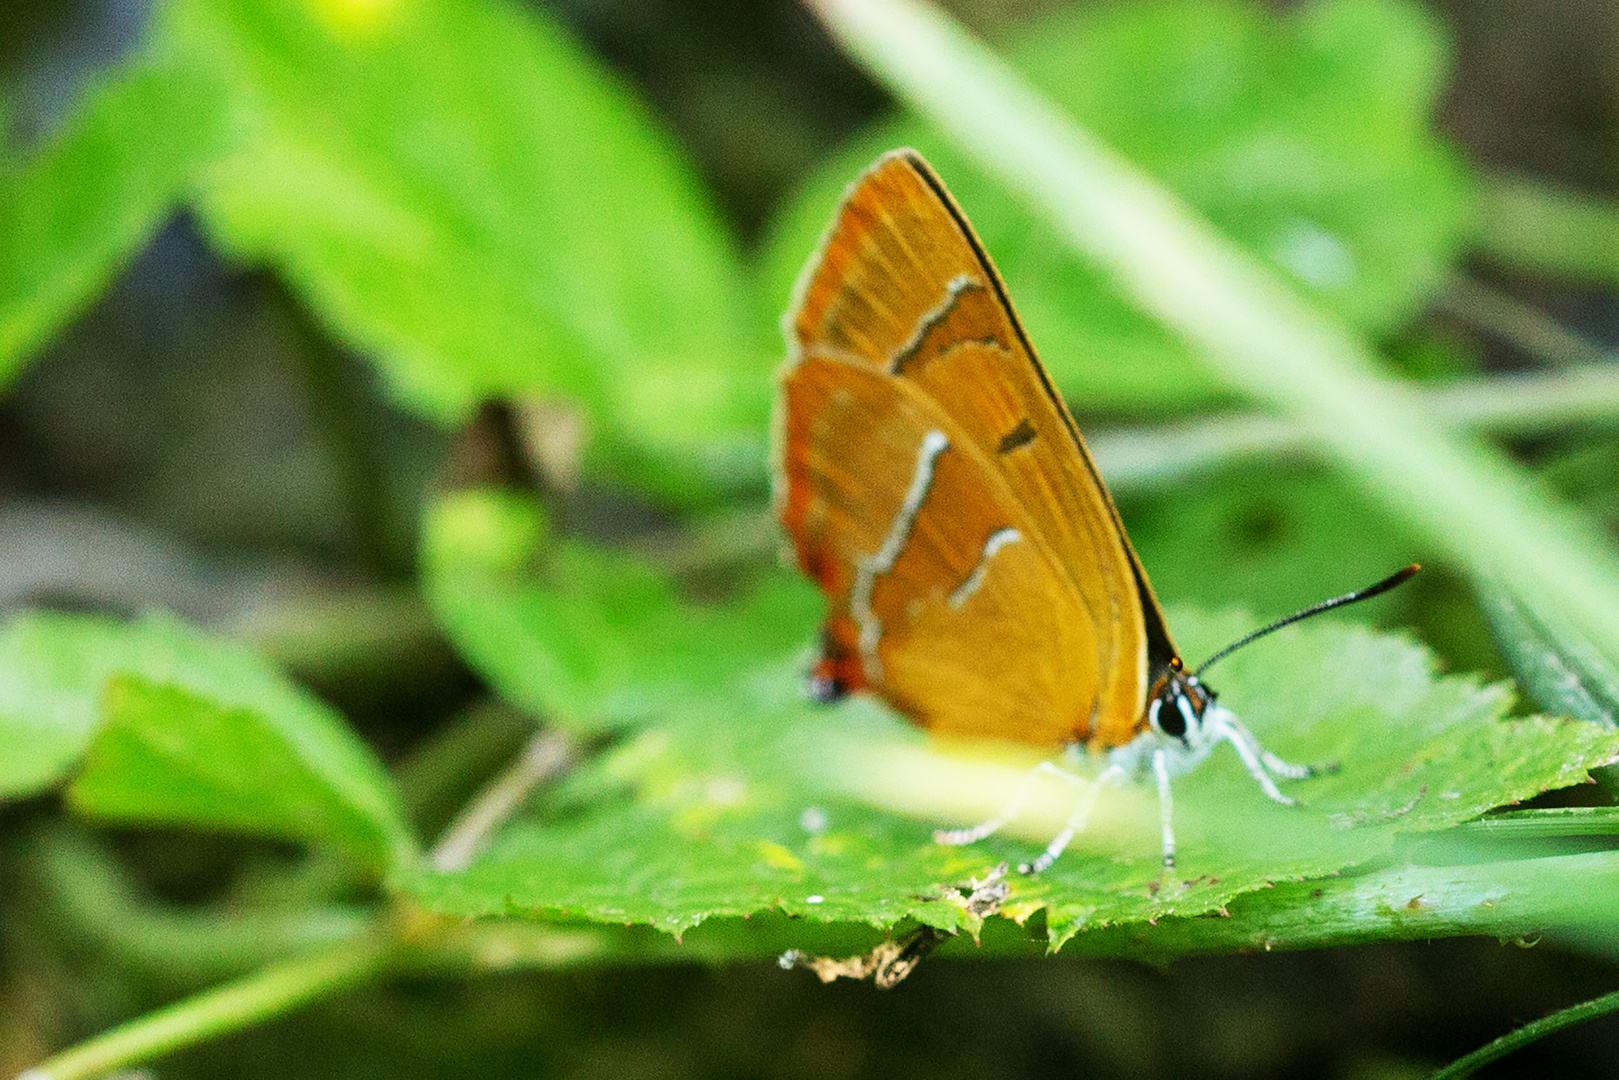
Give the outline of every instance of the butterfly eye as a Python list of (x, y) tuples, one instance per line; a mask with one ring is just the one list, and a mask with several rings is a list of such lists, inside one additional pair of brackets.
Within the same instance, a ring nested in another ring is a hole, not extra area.
[(1148, 722), (1153, 729), (1166, 736), (1173, 738), (1184, 738), (1192, 714), (1184, 696), (1177, 688), (1166, 688), (1161, 694), (1153, 699), (1148, 708)]

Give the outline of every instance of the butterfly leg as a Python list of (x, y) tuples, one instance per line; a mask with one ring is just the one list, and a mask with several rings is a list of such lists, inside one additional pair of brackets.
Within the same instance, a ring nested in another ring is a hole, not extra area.
[(1030, 795), (1036, 777), (1043, 774), (1055, 776), (1071, 783), (1081, 783), (1081, 778), (1062, 769), (1051, 761), (1043, 761), (1024, 775), (1010, 800), (996, 816), (976, 826), (952, 830), (936, 830), (933, 835), (935, 842), (951, 846), (961, 846), (971, 844), (988, 837), (1021, 814)]
[(1163, 864), (1167, 869), (1175, 865), (1176, 843), (1173, 825), (1173, 811), (1171, 777), (1169, 768), (1167, 751), (1160, 747), (1153, 752), (1151, 762), (1158, 788)]
[(1315, 766), (1293, 764), (1261, 747), (1260, 758), (1266, 769), (1276, 776), (1287, 779), (1304, 779), (1317, 775), (1321, 770)]
[(1263, 749), (1251, 732), (1232, 716), (1220, 716), (1217, 737), (1230, 742), (1249, 774), (1269, 798), (1284, 805), (1296, 805), (1296, 800), (1278, 788), (1267, 768), (1274, 768), (1284, 778), (1299, 779), (1312, 775), (1313, 770), (1308, 767), (1293, 765)]
[[(1071, 814), (1063, 829), (1033, 863), (1019, 865), (1019, 872), (1026, 874), (1038, 874), (1049, 868), (1062, 853), (1077, 833), (1083, 830), (1103, 788), (1121, 783), (1127, 778), (1128, 772), (1122, 765), (1115, 763), (1109, 765), (1096, 779)], [(1064, 773), (1072, 780), (1080, 779)]]
[(1234, 716), (1229, 716), (1225, 722), (1227, 727), (1246, 740), (1259, 751), (1260, 760), (1268, 771), (1278, 777), (1295, 780), (1309, 778), (1327, 772), (1337, 772), (1336, 762), (1324, 767), (1294, 764), (1263, 748), (1254, 735)]

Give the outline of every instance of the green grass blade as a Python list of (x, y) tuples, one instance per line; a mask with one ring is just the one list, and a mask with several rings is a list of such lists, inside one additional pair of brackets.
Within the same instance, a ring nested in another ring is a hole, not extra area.
[(1498, 452), (1460, 434), (1424, 409), (1408, 389), (1380, 375), (1377, 358), (1364, 344), (1191, 214), (1183, 205), (1029, 89), (989, 51), (941, 13), (910, 0), (811, 0), (814, 8), (848, 50), (908, 103), (940, 125), (1008, 186), (1039, 207), (1075, 248), (1108, 269), (1124, 294), (1191, 341), (1228, 382), (1299, 421), (1339, 463), (1461, 565), (1510, 580), (1520, 593), (1566, 613), (1602, 652), (1619, 657), (1619, 561), (1594, 523), (1556, 502)]
[(1619, 992), (1614, 992), (1568, 1008), (1523, 1026), (1454, 1062), (1434, 1074), (1434, 1080), (1454, 1080), (1473, 1075), (1478, 1069), (1543, 1037), (1569, 1026), (1619, 1011)]

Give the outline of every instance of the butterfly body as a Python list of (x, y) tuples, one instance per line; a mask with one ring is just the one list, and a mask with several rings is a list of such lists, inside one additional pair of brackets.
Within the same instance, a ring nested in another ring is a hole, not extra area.
[(884, 156), (853, 188), (800, 290), (788, 328), (790, 354), (777, 430), (778, 510), (804, 569), (831, 601), (819, 675), (827, 692), (873, 689), (925, 728), (1056, 746), (1073, 741), (1120, 745), (1139, 732), (1149, 680), (1175, 655), (1160, 613), (1070, 417), (1039, 365), (995, 272), (960, 213), (920, 157), (904, 151)]

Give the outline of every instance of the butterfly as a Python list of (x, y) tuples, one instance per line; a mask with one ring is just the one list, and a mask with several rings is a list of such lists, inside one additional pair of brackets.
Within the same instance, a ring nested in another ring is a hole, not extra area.
[[(1291, 805), (1276, 780), (1301, 780), (1317, 771), (1272, 755), (1181, 659), (1151, 586), (1072, 417), (1040, 363), (988, 254), (940, 179), (915, 150), (883, 154), (849, 189), (823, 241), (806, 266), (784, 323), (789, 351), (775, 421), (774, 506), (801, 569), (823, 592), (829, 608), (808, 690), (821, 702), (868, 690), (929, 731), (1053, 747), (1080, 745), (1105, 756), (1106, 765), (1063, 829), (1025, 872), (1046, 870), (1082, 828), (1101, 788), (1150, 773), (1158, 787), (1164, 863), (1175, 861), (1171, 781), (1227, 741), (1267, 797)], [(1197, 671), (1281, 625), (1385, 591), (1417, 572), (1414, 565), (1374, 585), (1312, 606), (1221, 650)], [(1028, 783), (1002, 814), (976, 827), (935, 833), (943, 844), (976, 843), (1017, 815)]]

